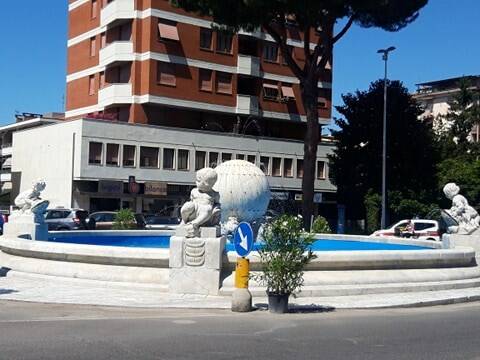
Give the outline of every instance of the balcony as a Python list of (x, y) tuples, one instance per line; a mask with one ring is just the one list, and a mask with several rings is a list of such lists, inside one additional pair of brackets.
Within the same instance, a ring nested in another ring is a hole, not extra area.
[(130, 0), (114, 0), (102, 9), (101, 12), (100, 25), (101, 27), (109, 25), (114, 26), (126, 20), (134, 18), (134, 12), (135, 10), (134, 5), (134, 1)]
[(11, 182), (11, 172), (6, 170), (2, 170), (0, 173), (0, 182), (4, 183), (5, 182)]
[(99, 105), (103, 106), (107, 106), (115, 104), (131, 104), (133, 100), (132, 93), (132, 85), (129, 83), (114, 83), (107, 86), (99, 90), (98, 99)]
[(5, 144), (0, 147), (0, 156), (8, 156), (12, 155), (12, 148), (13, 150), (12, 144)]
[(116, 41), (109, 44), (105, 48), (100, 49), (99, 54), (99, 60), (100, 66), (105, 66), (121, 62), (129, 62), (134, 60), (133, 45), (132, 41)]
[(237, 64), (237, 72), (240, 74), (258, 77), (260, 74), (260, 61), (258, 57), (251, 56), (245, 55), (238, 55)]
[(259, 108), (258, 97), (254, 96), (246, 95), (237, 95), (237, 102), (236, 113), (240, 114), (251, 115), (259, 115)]

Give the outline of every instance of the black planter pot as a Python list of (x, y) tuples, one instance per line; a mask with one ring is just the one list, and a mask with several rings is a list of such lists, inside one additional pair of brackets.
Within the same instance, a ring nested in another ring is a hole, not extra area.
[(291, 294), (283, 294), (267, 293), (268, 295), (268, 306), (269, 312), (274, 313), (287, 313), (288, 311), (288, 305), (289, 295)]

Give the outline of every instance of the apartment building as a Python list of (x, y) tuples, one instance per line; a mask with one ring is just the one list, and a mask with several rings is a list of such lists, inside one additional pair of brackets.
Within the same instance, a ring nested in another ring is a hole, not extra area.
[[(416, 84), (418, 90), (412, 96), (421, 104), (424, 109), (424, 113), (421, 115), (421, 119), (431, 122), (435, 130), (436, 129), (439, 115), (445, 115), (449, 109), (449, 103), (454, 95), (459, 92), (459, 83), (463, 77), (454, 77), (456, 78), (451, 78)], [(471, 89), (480, 92), (480, 76), (467, 76), (465, 77), (471, 84)], [(479, 121), (473, 128), (470, 135), (471, 141), (480, 142), (480, 118)]]
[[(293, 202), (300, 208), (303, 171), (303, 141), (305, 130), (305, 112), (300, 99), (299, 82), (284, 63), (281, 53), (271, 38), (261, 30), (251, 33), (230, 34), (216, 30), (209, 19), (199, 17), (172, 7), (167, 0), (78, 0), (69, 2), (69, 21), (66, 106), (66, 121), (46, 127), (15, 132), (12, 172), (21, 191), (41, 176), (48, 182), (45, 194), (52, 206), (79, 207), (89, 210), (113, 210), (128, 206), (138, 212), (158, 212), (184, 202), (194, 184), (195, 171), (204, 166), (215, 166), (231, 159), (244, 159), (258, 165), (265, 173), (272, 189), (272, 199), (277, 202)], [(336, 214), (335, 189), (328, 176), (328, 156), (333, 150), (334, 142), (325, 140), (318, 146), (315, 188), (315, 202), (320, 213)], [(319, 123), (328, 124), (331, 114), (331, 73), (319, 82)], [(304, 52), (301, 32), (291, 23), (288, 42), (297, 61), (301, 62)], [(317, 34), (311, 33), (312, 47)]]

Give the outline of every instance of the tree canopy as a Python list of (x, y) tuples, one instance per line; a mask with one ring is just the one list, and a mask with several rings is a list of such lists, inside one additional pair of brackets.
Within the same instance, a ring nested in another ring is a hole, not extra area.
[[(377, 194), (381, 193), (382, 155), (382, 144), (383, 80), (377, 80), (371, 84), (368, 90), (342, 95), (344, 104), (335, 108), (343, 117), (334, 121), (339, 129), (332, 132), (338, 143), (334, 155), (330, 158), (332, 180), (337, 185), (339, 202), (346, 204), (350, 216), (354, 218), (364, 218), (364, 199), (369, 190)], [(387, 188), (392, 195), (392, 199), (414, 199), (419, 201), (432, 199), (437, 189), (435, 176), (436, 154), (432, 133), (427, 124), (418, 120), (421, 109), (400, 81), (388, 81), (387, 86), (388, 95), (387, 108)]]

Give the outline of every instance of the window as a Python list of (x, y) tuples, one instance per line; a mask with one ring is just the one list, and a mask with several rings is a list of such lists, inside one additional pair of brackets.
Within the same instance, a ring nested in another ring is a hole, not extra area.
[(239, 160), (243, 160), (245, 159), (245, 155), (243, 154), (236, 154), (236, 159)]
[[(288, 46), (288, 48), (293, 59), (294, 55), (294, 51), (293, 46)], [(287, 61), (286, 60), (286, 56), (282, 54), (282, 64), (284, 65), (288, 65)]]
[(326, 178), (325, 171), (325, 162), (323, 161), (317, 161), (317, 179), (324, 179)]
[(232, 74), (221, 72), (217, 72), (216, 75), (216, 89), (217, 93), (230, 94), (232, 94)]
[(219, 153), (217, 152), (210, 152), (209, 155), (209, 167), (214, 168), (217, 166), (219, 158)]
[(163, 169), (174, 169), (175, 159), (175, 150), (173, 149), (166, 148), (164, 149), (163, 150)]
[(102, 143), (94, 142), (90, 142), (89, 145), (89, 164), (101, 164), (102, 162), (102, 155), (103, 145)]
[(414, 230), (417, 231), (425, 230), (431, 228), (433, 229), (437, 226), (433, 223), (418, 222), (414, 222)]
[(278, 48), (276, 44), (271, 42), (266, 42), (264, 43), (263, 52), (263, 58), (265, 61), (274, 62), (278, 62)]
[(94, 57), (96, 53), (96, 39), (97, 38), (93, 37), (91, 38), (90, 39), (90, 57)]
[(253, 164), (257, 163), (256, 162), (256, 155), (247, 155), (247, 161), (252, 163)]
[(276, 157), (272, 158), (272, 176), (279, 177), (281, 176), (281, 158), (274, 158)]
[(322, 97), (318, 97), (318, 108), (327, 108), (327, 101), (326, 99)]
[(141, 146), (140, 149), (140, 167), (154, 168), (158, 168), (158, 161), (159, 149), (155, 147), (145, 147)]
[(263, 86), (263, 95), (264, 99), (271, 100), (278, 100), (279, 96), (279, 90), (277, 85), (276, 84), (264, 83)]
[(89, 95), (94, 95), (95, 93), (95, 75), (90, 75), (89, 78)]
[(294, 91), (293, 90), (292, 86), (289, 85), (287, 86), (282, 85), (281, 87), (282, 97), (287, 100), (294, 99), (295, 99)]
[(97, 17), (98, 8), (97, 7), (97, 0), (92, 0), (91, 5), (91, 18), (93, 19)]
[(135, 160), (136, 146), (130, 145), (123, 145), (123, 166), (128, 167), (134, 167), (135, 165)]
[(232, 49), (232, 35), (230, 34), (225, 33), (221, 32), (217, 32), (217, 36), (216, 47), (217, 52), (230, 54)]
[(103, 71), (101, 72), (100, 73), (100, 78), (99, 85), (100, 89), (104, 88), (105, 86), (105, 72)]
[(184, 171), (189, 170), (189, 150), (183, 149), (179, 149), (178, 152), (178, 161), (177, 168), (178, 170), (182, 170)]
[(214, 73), (210, 70), (204, 69), (199, 69), (199, 86), (200, 90), (205, 91), (212, 91), (212, 73)]
[(103, 48), (106, 46), (106, 32), (102, 32), (100, 36), (100, 38), (101, 42), (100, 47)]
[(204, 50), (212, 50), (212, 35), (213, 33), (211, 29), (201, 28), (200, 31), (200, 48)]
[(260, 159), (260, 168), (264, 173), (266, 175), (270, 175), (269, 166), (270, 168), (270, 158), (268, 157), (261, 156)]
[(195, 154), (195, 170), (198, 170), (204, 168), (206, 163), (206, 152), (204, 151), (196, 151)]
[(288, 159), (284, 159), (284, 169), (283, 176), (286, 177), (293, 177), (293, 161), (294, 160), (286, 158)]
[(163, 85), (176, 86), (176, 80), (175, 73), (174, 64), (167, 63), (163, 62), (158, 62), (158, 67), (157, 82)]
[(119, 145), (117, 144), (107, 144), (106, 157), (106, 165), (117, 166), (119, 166)]
[(297, 159), (297, 166), (296, 177), (299, 178), (303, 178), (303, 159)]
[(177, 27), (175, 22), (167, 21), (169, 20), (159, 19), (158, 27), (159, 31), (159, 38), (162, 40), (168, 40), (179, 41), (179, 37)]
[(224, 162), (228, 161), (232, 159), (232, 154), (230, 153), (222, 153), (222, 162)]

